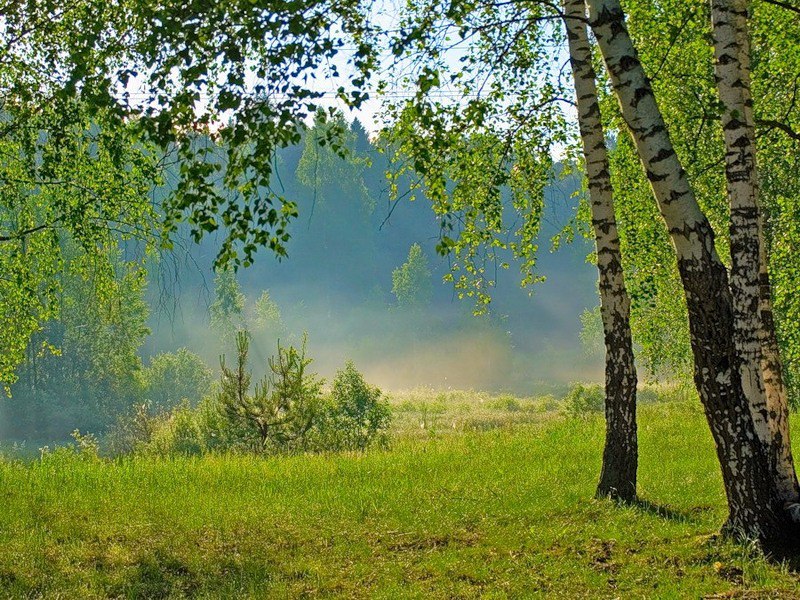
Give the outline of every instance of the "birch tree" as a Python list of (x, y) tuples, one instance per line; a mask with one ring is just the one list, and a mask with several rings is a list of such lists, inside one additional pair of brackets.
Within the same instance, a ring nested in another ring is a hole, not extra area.
[(787, 519), (775, 487), (769, 456), (759, 439), (741, 377), (741, 359), (734, 340), (735, 318), (727, 271), (719, 257), (714, 242), (714, 232), (697, 202), (686, 173), (676, 153), (651, 87), (626, 28), (624, 14), (618, 0), (588, 0), (590, 24), (596, 37), (624, 118), (670, 234), (677, 255), (678, 267), (685, 292), (695, 364), (694, 377), (715, 443), (728, 502), (729, 514), (724, 530), (733, 534), (768, 541), (780, 540), (787, 534), (785, 527)]
[(564, 0), (565, 23), (577, 103), (578, 121), (582, 142), (591, 211), (591, 218), (596, 244), (601, 310), (606, 350), (605, 369), (605, 400), (606, 434), (602, 469), (596, 495), (601, 497), (608, 496), (628, 501), (635, 499), (638, 461), (636, 411), (636, 393), (637, 377), (632, 346), (630, 322), (630, 300), (625, 286), (619, 237), (617, 229), (608, 156), (596, 85), (596, 77), (592, 63), (592, 54), (585, 21), (585, 4), (583, 0)]
[[(775, 324), (780, 345), (784, 382), (790, 401), (797, 396), (800, 367), (800, 300), (795, 292), (800, 265), (800, 256), (794, 250), (800, 242), (796, 227), (800, 182), (796, 176), (800, 159), (800, 111), (799, 96), (800, 54), (790, 50), (800, 46), (800, 21), (795, 13), (773, 3), (752, 2), (749, 23), (752, 60), (752, 95), (758, 100), (753, 106), (756, 126), (758, 175), (765, 253), (769, 260)], [(666, 0), (656, 3), (633, 0), (627, 3), (629, 29), (646, 72), (652, 76), (652, 84), (676, 151), (689, 175), (694, 193), (716, 232), (716, 247), (724, 262), (730, 264), (729, 230), (730, 212), (726, 191), (724, 138), (721, 123), (723, 107), (719, 99), (709, 36), (711, 19), (711, 2), (686, 3), (681, 0)], [(668, 233), (651, 200), (652, 194), (627, 136), (619, 136), (610, 152), (613, 179), (618, 182), (617, 205), (628, 288), (632, 296), (632, 325), (640, 365), (647, 368), (647, 377), (690, 379), (692, 362), (685, 303)], [(624, 130), (614, 96), (607, 97), (603, 86), (602, 106), (609, 132)]]
[(725, 169), (730, 207), (731, 285), (735, 319), (735, 338), (742, 360), (742, 379), (758, 434), (773, 461), (778, 492), (785, 503), (796, 503), (800, 494), (790, 445), (787, 396), (772, 312), (771, 289), (763, 230), (756, 156), (756, 139), (751, 88), (747, 0), (711, 0), (711, 16), (714, 45), (716, 81), (722, 106), (722, 127), (725, 145)]

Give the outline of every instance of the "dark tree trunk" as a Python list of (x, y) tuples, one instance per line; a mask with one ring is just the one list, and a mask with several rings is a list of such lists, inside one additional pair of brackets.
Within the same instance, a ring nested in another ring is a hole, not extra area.
[(606, 420), (606, 434), (601, 474), (596, 493), (597, 497), (608, 497), (629, 502), (636, 500), (638, 457), (637, 424), (636, 417), (636, 390), (637, 380), (632, 348), (629, 319), (620, 317), (611, 322), (611, 332), (604, 323), (606, 352), (605, 378), (606, 392), (605, 414)]
[(564, 0), (564, 9), (570, 56), (577, 101), (578, 117), (586, 167), (593, 228), (595, 236), (599, 277), (599, 288), (606, 354), (605, 367), (605, 400), (606, 434), (602, 468), (596, 495), (632, 502), (636, 497), (638, 457), (636, 411), (636, 391), (637, 379), (632, 346), (630, 322), (630, 299), (624, 283), (620, 243), (615, 216), (609, 164), (596, 87), (596, 80), (585, 19), (585, 5), (583, 0)]

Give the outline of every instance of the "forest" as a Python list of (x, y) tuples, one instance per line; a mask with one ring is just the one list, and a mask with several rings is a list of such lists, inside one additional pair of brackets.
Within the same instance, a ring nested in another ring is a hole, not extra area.
[(232, 0), (222, 3), (187, 0), (21, 0), (0, 4), (0, 491), (0, 595), (11, 598), (419, 597), (424, 598), (800, 598), (800, 495), (791, 430), (800, 424), (800, 9), (794, 0), (446, 0)]

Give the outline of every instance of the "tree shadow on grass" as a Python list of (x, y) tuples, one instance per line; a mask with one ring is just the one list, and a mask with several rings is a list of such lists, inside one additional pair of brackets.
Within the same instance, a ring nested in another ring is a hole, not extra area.
[(625, 504), (625, 505), (644, 513), (659, 517), (663, 519), (676, 522), (696, 524), (700, 521), (697, 516), (698, 513), (707, 511), (712, 509), (709, 507), (698, 507), (688, 511), (679, 511), (664, 505), (658, 504), (646, 499), (638, 498), (634, 500)]
[(118, 593), (123, 596), (159, 599), (180, 596), (192, 596), (200, 585), (197, 575), (182, 561), (168, 552), (157, 548), (151, 555), (146, 555), (140, 558), (136, 567), (122, 583), (120, 589), (114, 590), (114, 595)]
[(800, 540), (800, 532), (797, 527), (783, 540), (766, 544), (761, 547), (765, 556), (770, 562), (779, 563), (783, 566), (790, 572), (796, 574), (800, 573), (800, 546), (797, 541)]

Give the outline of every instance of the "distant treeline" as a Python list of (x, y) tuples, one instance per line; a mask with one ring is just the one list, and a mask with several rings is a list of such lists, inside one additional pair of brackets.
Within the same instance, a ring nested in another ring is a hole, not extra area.
[[(370, 380), (388, 388), (407, 388), (422, 384), (531, 392), (577, 379), (601, 378), (599, 357), (587, 358), (579, 343), (580, 315), (596, 304), (594, 269), (585, 260), (591, 247), (581, 238), (551, 254), (549, 239), (570, 223), (575, 211), (576, 178), (557, 180), (550, 189), (543, 222), (539, 269), (549, 280), (531, 291), (522, 289), (512, 261), (507, 271), (498, 264), (487, 265), (498, 282), (488, 316), (473, 317), (470, 299), (458, 300), (451, 284), (441, 282), (450, 265), (435, 250), (441, 228), (424, 196), (408, 201), (409, 180), (401, 178), (394, 200), (385, 174), (394, 167), (358, 120), (349, 125), (345, 158), (317, 141), (319, 125), (305, 130), (301, 144), (279, 151), (273, 185), (282, 195), (297, 202), (299, 216), (291, 223), (288, 256), (280, 261), (266, 251), (259, 254), (255, 264), (230, 276), (242, 303), (229, 326), (253, 330), (254, 371), (262, 372), (279, 339), (293, 343), (308, 331), (310, 350), (321, 373), (328, 376), (348, 358), (354, 359)], [(153, 398), (152, 383), (154, 357), (186, 348), (215, 370), (221, 353), (232, 353), (232, 337), (212, 327), (210, 308), (225, 292), (211, 267), (220, 245), (214, 234), (197, 244), (179, 234), (177, 243), (157, 261), (148, 261), (146, 273), (119, 260), (118, 294), (103, 295), (81, 274), (64, 270), (60, 317), (35, 335), (10, 398), (2, 400), (2, 434), (5, 439), (63, 440), (74, 428), (100, 433), (130, 408)], [(204, 391), (189, 384), (188, 401), (198, 402)], [(168, 175), (164, 187), (153, 191), (157, 200), (171, 183)]]

